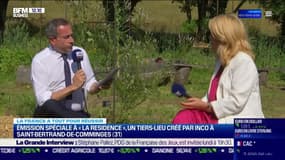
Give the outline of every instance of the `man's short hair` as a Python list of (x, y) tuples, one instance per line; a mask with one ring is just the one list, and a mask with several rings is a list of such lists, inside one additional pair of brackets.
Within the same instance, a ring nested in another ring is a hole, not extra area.
[(45, 30), (47, 38), (53, 38), (57, 37), (57, 28), (62, 25), (70, 25), (70, 22), (63, 18), (56, 18), (54, 19), (53, 19), (47, 23), (46, 30)]

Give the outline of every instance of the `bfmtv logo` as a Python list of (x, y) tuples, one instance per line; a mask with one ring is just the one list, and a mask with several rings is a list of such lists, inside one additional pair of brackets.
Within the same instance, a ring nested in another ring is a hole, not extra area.
[(29, 8), (29, 13), (45, 13), (45, 8)]
[(13, 17), (28, 17), (29, 10), (27, 9), (29, 8), (13, 8)]
[(13, 17), (28, 17), (28, 14), (40, 14), (45, 13), (45, 8), (13, 8)]

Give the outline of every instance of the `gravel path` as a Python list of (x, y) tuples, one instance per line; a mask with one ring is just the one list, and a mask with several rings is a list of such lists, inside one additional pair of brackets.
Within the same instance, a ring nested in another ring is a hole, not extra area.
[(11, 116), (1, 116), (0, 119), (0, 138), (13, 138), (13, 118), (15, 117)]

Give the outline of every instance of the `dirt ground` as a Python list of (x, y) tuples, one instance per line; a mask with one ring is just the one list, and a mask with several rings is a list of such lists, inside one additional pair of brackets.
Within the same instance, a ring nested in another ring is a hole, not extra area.
[(1, 116), (0, 119), (0, 138), (13, 138), (13, 118), (15, 117), (11, 116)]

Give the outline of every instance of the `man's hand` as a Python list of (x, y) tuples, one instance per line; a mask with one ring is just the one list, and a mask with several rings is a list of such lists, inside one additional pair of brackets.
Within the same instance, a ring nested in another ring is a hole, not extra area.
[(52, 93), (51, 98), (52, 99), (57, 100), (61, 100), (65, 98), (67, 96), (71, 94), (72, 94), (72, 92), (78, 89), (83, 86), (84, 82), (85, 82), (86, 78), (84, 71), (81, 69), (82, 70), (78, 70), (75, 74), (73, 78), (73, 83), (69, 86), (67, 86), (67, 87)]
[(89, 92), (92, 94), (97, 93), (102, 89), (102, 86), (98, 86), (98, 84), (97, 83), (93, 83), (91, 87)]
[(74, 75), (73, 80), (73, 84), (72, 84), (75, 89), (76, 90), (82, 87), (86, 80), (86, 76), (83, 70), (81, 69), (77, 71)]

